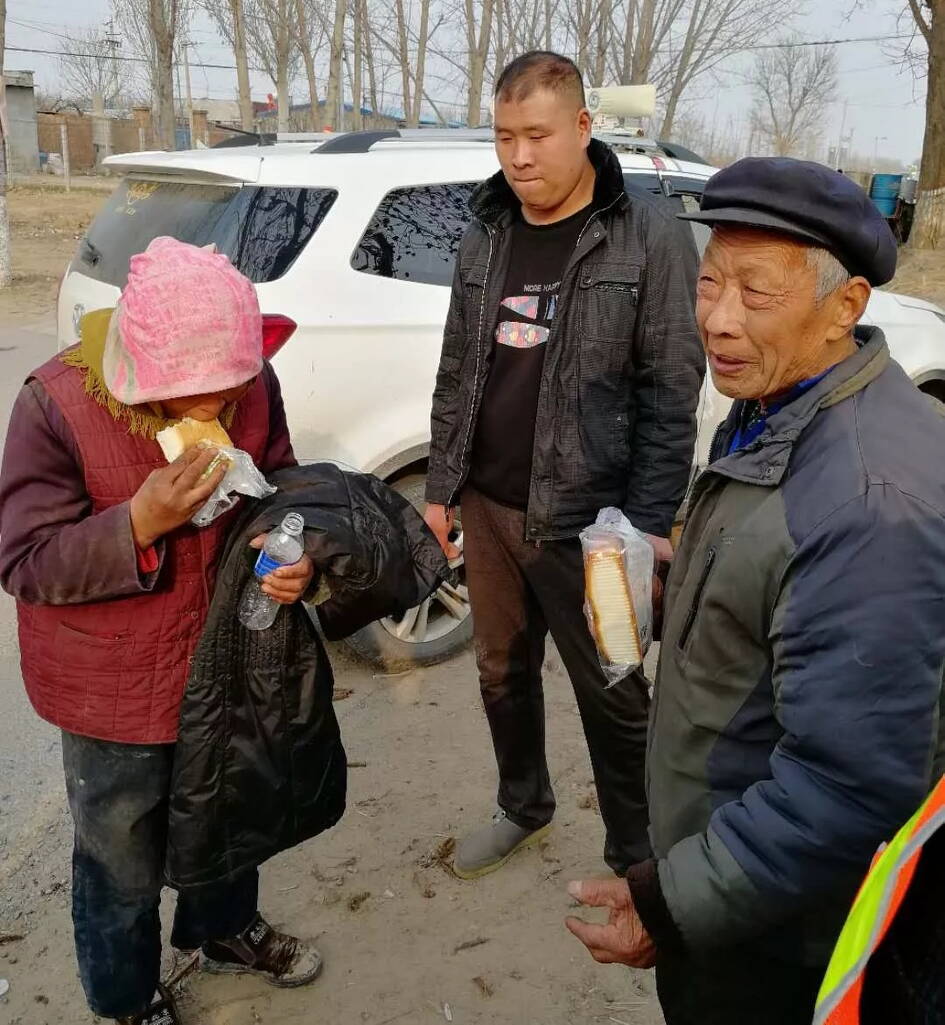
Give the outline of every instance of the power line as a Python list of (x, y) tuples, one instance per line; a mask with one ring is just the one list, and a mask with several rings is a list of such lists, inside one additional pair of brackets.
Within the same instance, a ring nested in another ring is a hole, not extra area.
[(740, 50), (747, 51), (834, 45), (870, 42), (885, 42), (910, 39), (914, 38), (914, 34), (893, 35), (866, 37), (858, 37), (818, 40), (807, 40), (791, 41), (763, 44), (757, 44), (741, 47)]
[[(91, 53), (85, 53), (5, 45), (5, 51), (74, 58), (101, 60), (114, 60), (118, 61), (151, 64), (151, 60), (143, 57), (115, 56)], [(236, 65), (229, 65), (202, 63), (190, 66), (216, 70), (236, 71)], [(265, 73), (263, 69), (252, 67), (249, 70)], [(175, 66), (179, 62), (174, 62)]]

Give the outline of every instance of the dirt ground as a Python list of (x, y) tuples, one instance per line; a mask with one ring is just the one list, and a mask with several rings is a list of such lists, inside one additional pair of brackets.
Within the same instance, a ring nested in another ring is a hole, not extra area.
[(945, 251), (937, 250), (915, 251), (907, 249), (901, 250), (897, 275), (886, 288), (892, 291), (921, 298), (945, 307)]
[[(445, 866), (453, 838), (470, 825), (486, 821), (494, 806), (495, 773), (487, 727), (478, 699), (473, 660), (468, 654), (446, 665), (390, 678), (379, 677), (335, 648), (336, 703), (350, 763), (348, 812), (336, 829), (271, 862), (263, 871), (261, 906), (273, 923), (316, 941), (325, 959), (325, 975), (311, 987), (294, 991), (276, 991), (259, 980), (193, 976), (185, 982), (180, 1002), (187, 1025), (393, 1025), (454, 1022), (458, 1025), (657, 1025), (662, 1021), (655, 998), (653, 974), (596, 965), (562, 924), (573, 908), (564, 888), (570, 879), (607, 874), (601, 859), (603, 835), (573, 693), (554, 653), (547, 662), (548, 747), (560, 807), (552, 837), (539, 849), (523, 852), (498, 873), (473, 883), (458, 881)], [(0, 1020), (11, 1025), (84, 1025), (95, 1020), (85, 1009), (74, 963), (69, 912), (69, 825), (58, 780), (50, 797), (0, 868), (0, 976), (9, 981), (9, 994), (0, 1000)], [(169, 923), (172, 899), (168, 896), (163, 921)]]
[(12, 233), (14, 283), (10, 289), (0, 291), (0, 321), (20, 322), (37, 320), (54, 308), (60, 280), (89, 224), (116, 183), (107, 179), (92, 179), (74, 187), (70, 194), (57, 185), (33, 184), (13, 187), (8, 196)]

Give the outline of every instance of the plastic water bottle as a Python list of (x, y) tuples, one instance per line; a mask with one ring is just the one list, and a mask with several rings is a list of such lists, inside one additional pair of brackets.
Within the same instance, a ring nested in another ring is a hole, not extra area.
[(239, 619), (247, 629), (258, 631), (265, 630), (272, 626), (281, 605), (262, 590), (261, 579), (280, 567), (297, 563), (302, 557), (304, 550), (302, 539), (304, 520), (298, 513), (290, 512), (285, 517), (279, 529), (268, 534), (255, 566), (254, 575), (247, 584), (240, 602)]

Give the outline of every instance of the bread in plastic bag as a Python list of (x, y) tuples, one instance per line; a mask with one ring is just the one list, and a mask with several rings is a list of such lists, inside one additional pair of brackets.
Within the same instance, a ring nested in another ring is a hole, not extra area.
[(218, 487), (192, 519), (195, 526), (204, 527), (236, 505), (238, 498), (234, 495), (239, 494), (259, 499), (267, 497), (275, 493), (277, 489), (271, 486), (255, 465), (250, 455), (244, 451), (233, 448), (219, 448), (217, 457), (206, 472), (204, 476), (210, 476), (225, 458), (229, 463), (226, 474)]
[(632, 670), (641, 666), (652, 639), (653, 626), (652, 585), (655, 558), (653, 548), (643, 535), (637, 531), (618, 508), (606, 508), (601, 510), (594, 524), (580, 534), (585, 570), (585, 614), (598, 651), (599, 662), (610, 687), (621, 680)]

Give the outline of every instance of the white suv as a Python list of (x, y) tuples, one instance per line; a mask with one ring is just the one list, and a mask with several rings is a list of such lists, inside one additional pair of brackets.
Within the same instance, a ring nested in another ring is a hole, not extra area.
[[(64, 347), (75, 342), (77, 322), (85, 312), (114, 305), (127, 276), (129, 259), (160, 234), (199, 244), (214, 242), (255, 282), (266, 323), (266, 347), (281, 380), (295, 451), (301, 461), (331, 460), (377, 474), (421, 505), (429, 443), (429, 414), (456, 248), (470, 217), (467, 203), (473, 188), (498, 169), (489, 133), (422, 132), (369, 132), (176, 153), (142, 153), (108, 158), (108, 166), (127, 175), (91, 226), (62, 282), (58, 314), (59, 342)], [(456, 585), (445, 585), (431, 600), (401, 619), (377, 623), (351, 640), (358, 652), (389, 665), (437, 661), (463, 646), (471, 636), (468, 597), (460, 575)], [(867, 318), (885, 329), (894, 355), (929, 396), (945, 401), (945, 312), (927, 302), (877, 291), (871, 301)], [(643, 188), (681, 209), (694, 206), (715, 169), (671, 145), (649, 143), (629, 137), (613, 137), (630, 192)], [(697, 463), (705, 464), (714, 428), (729, 406), (708, 384), (701, 399)], [(703, 248), (709, 229), (693, 224), (697, 245)]]

